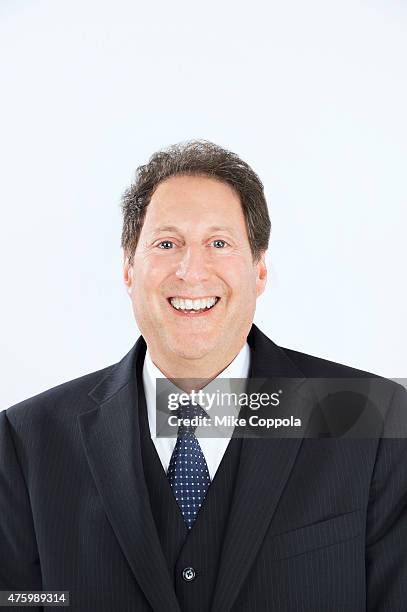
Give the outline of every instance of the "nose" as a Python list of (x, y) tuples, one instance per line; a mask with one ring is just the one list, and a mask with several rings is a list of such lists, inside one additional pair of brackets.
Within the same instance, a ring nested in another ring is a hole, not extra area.
[(208, 264), (205, 255), (205, 247), (195, 246), (188, 246), (185, 250), (182, 257), (179, 262), (177, 269), (175, 273), (178, 278), (191, 283), (201, 282), (209, 277)]

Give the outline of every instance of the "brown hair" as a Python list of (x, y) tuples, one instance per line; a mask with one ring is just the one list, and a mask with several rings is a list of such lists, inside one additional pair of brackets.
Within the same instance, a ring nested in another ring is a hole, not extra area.
[(268, 247), (271, 226), (262, 182), (249, 165), (238, 157), (238, 155), (206, 140), (191, 140), (175, 144), (152, 155), (147, 164), (139, 166), (136, 171), (135, 180), (122, 196), (121, 205), (123, 217), (123, 225), (121, 243), (131, 265), (144, 221), (147, 207), (155, 190), (160, 183), (171, 176), (180, 175), (206, 176), (225, 182), (231, 186), (239, 196), (246, 222), (250, 246), (254, 260), (258, 261), (261, 255)]

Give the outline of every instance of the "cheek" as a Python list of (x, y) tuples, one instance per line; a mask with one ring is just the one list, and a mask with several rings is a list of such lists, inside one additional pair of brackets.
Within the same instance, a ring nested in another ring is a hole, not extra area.
[(143, 259), (142, 266), (145, 272), (149, 274), (154, 274), (162, 276), (166, 276), (167, 275), (176, 269), (179, 264), (179, 257), (174, 254), (169, 254), (165, 252), (159, 253), (150, 253)]
[(230, 290), (234, 295), (234, 297), (241, 301), (247, 301), (250, 296), (256, 296), (256, 275), (252, 268), (245, 265), (235, 265), (233, 266), (225, 266), (223, 273), (223, 278)]
[(151, 309), (157, 301), (161, 299), (161, 293), (166, 276), (166, 271), (159, 264), (159, 262), (154, 265), (154, 261), (149, 261), (147, 266), (146, 263), (138, 267), (137, 272), (133, 280), (132, 291), (132, 300), (135, 308)]

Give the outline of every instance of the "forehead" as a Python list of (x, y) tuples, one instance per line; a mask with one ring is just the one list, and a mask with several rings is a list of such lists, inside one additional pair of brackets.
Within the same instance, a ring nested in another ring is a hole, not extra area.
[(214, 178), (198, 176), (174, 176), (160, 183), (153, 194), (147, 209), (145, 223), (151, 222), (169, 220), (177, 217), (181, 220), (207, 220), (212, 219), (212, 223), (222, 218), (235, 223), (244, 224), (244, 217), (239, 195), (230, 185)]

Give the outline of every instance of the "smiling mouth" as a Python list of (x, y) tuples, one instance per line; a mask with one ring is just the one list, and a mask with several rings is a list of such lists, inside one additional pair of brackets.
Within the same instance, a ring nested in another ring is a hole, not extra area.
[(167, 300), (173, 310), (180, 315), (194, 317), (198, 315), (203, 315), (207, 314), (215, 308), (221, 298), (217, 296), (206, 297), (195, 299), (176, 297), (167, 298)]

